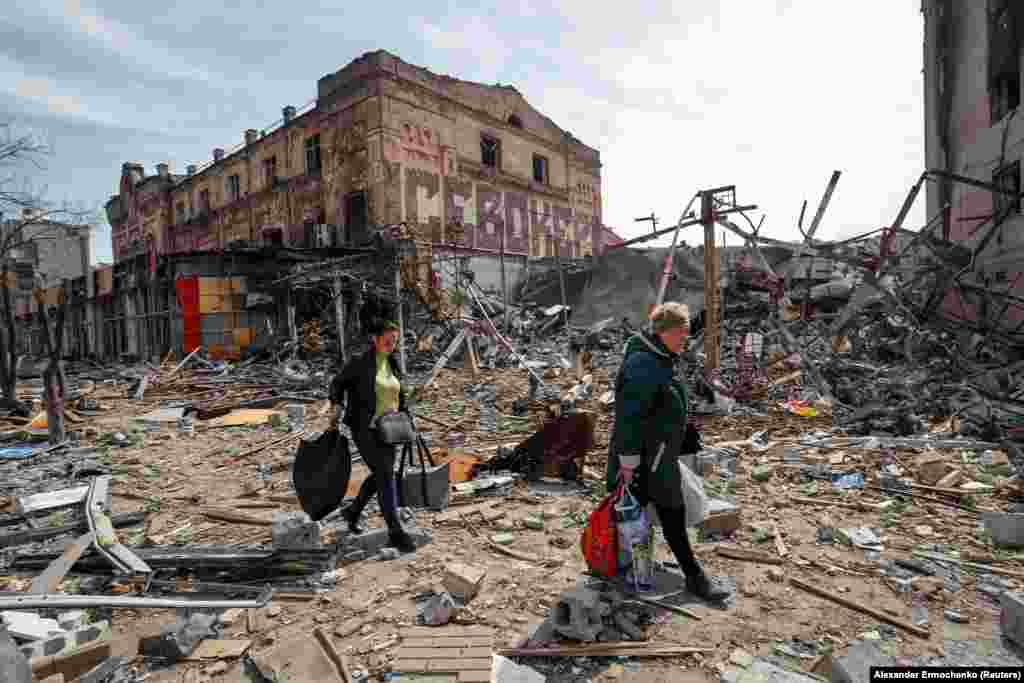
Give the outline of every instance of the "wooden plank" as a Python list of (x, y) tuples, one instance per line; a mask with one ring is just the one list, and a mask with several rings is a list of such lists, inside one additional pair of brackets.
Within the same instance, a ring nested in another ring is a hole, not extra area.
[(441, 626), (437, 627), (411, 627), (399, 630), (399, 635), (404, 640), (408, 638), (455, 637), (489, 636), (493, 638), (494, 632), (493, 628), (473, 626)]
[(202, 642), (190, 656), (186, 657), (186, 661), (195, 661), (211, 659), (231, 659), (240, 657), (252, 646), (252, 641), (248, 639), (241, 640), (219, 639), (207, 639)]
[(58, 558), (54, 559), (46, 569), (34, 579), (29, 590), (29, 594), (47, 594), (56, 592), (57, 588), (68, 572), (78, 560), (90, 548), (95, 536), (91, 530), (66, 545), (62, 554)]
[(458, 677), (458, 683), (491, 683), (492, 671), (460, 671)]
[(396, 658), (407, 659), (442, 659), (465, 658), (485, 658), (491, 656), (492, 650), (491, 646), (461, 647), (414, 648), (404, 646), (396, 653)]
[(492, 668), (492, 659), (490, 655), (486, 658), (442, 659), (417, 660), (413, 659), (405, 660), (399, 659), (395, 661), (394, 671), (401, 673), (441, 673), (480, 670), (489, 672)]
[(696, 620), (702, 620), (701, 616), (693, 612), (682, 607), (665, 603), (657, 600), (636, 595), (633, 595), (628, 599), (633, 600), (659, 608), (681, 614)]
[(580, 646), (561, 646), (550, 648), (508, 648), (495, 650), (496, 655), (508, 657), (572, 657), (595, 656), (669, 657), (674, 657), (689, 654), (715, 652), (714, 648), (702, 648), (643, 642), (628, 642), (624, 643), (603, 643)]
[(463, 637), (441, 638), (410, 638), (403, 640), (402, 645), (406, 648), (439, 648), (450, 647), (453, 645), (452, 641), (457, 641), (458, 646), (467, 647), (490, 647), (493, 643), (493, 636), (461, 636)]
[(732, 559), (768, 564), (779, 565), (784, 563), (783, 559), (755, 551), (739, 548), (729, 548), (720, 546), (715, 549), (718, 555)]
[(792, 576), (789, 580), (790, 584), (812, 594), (832, 602), (867, 615), (896, 627), (907, 631), (924, 639), (928, 639), (932, 636), (929, 630), (891, 616), (884, 612), (851, 600), (841, 597), (834, 591), (830, 591), (805, 582)]
[(89, 671), (104, 660), (110, 657), (111, 651), (111, 644), (109, 640), (88, 643), (69, 653), (38, 657), (33, 657), (30, 661), (30, 665), (34, 678), (42, 679), (59, 673), (63, 674), (66, 680), (72, 680)]
[(351, 681), (351, 674), (346, 659), (336, 651), (331, 640), (323, 630), (319, 627), (314, 627), (314, 635), (325, 655), (334, 665), (341, 680), (346, 681)]
[(209, 519), (234, 523), (241, 524), (263, 526), (272, 526), (272, 521), (265, 519), (242, 514), (229, 510), (212, 507), (206, 507), (201, 510), (203, 515)]

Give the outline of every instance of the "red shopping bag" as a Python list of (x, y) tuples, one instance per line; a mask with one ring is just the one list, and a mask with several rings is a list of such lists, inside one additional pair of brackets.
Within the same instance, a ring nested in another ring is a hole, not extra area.
[(618, 557), (618, 537), (615, 520), (614, 504), (621, 494), (621, 487), (607, 495), (590, 515), (587, 525), (581, 537), (581, 546), (584, 557), (592, 573), (609, 578), (615, 577), (617, 573)]

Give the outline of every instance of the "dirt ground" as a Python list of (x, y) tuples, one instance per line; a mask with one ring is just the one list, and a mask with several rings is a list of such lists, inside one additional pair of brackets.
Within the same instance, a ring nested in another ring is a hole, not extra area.
[[(868, 490), (837, 496), (826, 485), (810, 496), (800, 492), (799, 470), (778, 465), (770, 480), (756, 483), (748, 473), (765, 455), (742, 447), (734, 490), (744, 525), (728, 545), (778, 555), (775, 539), (765, 541), (763, 531), (776, 524), (788, 553), (779, 566), (729, 559), (715, 553), (716, 543), (698, 543), (697, 553), (709, 574), (732, 577), (738, 588), (734, 606), (724, 611), (698, 602), (685, 603), (702, 621), (664, 611), (648, 634), (650, 641), (715, 649), (713, 653), (673, 659), (611, 661), (595, 681), (714, 681), (736, 647), (754, 654), (770, 653), (775, 645), (795, 639), (830, 644), (839, 652), (852, 640), (879, 629), (879, 619), (819, 598), (789, 584), (788, 578), (800, 578), (847, 600), (870, 606), (900, 620), (910, 621), (909, 596), (889, 587), (862, 549), (816, 543), (817, 528), (869, 526), (880, 530), (887, 559), (907, 557), (916, 543), (952, 543), (964, 551), (991, 552), (988, 542), (975, 536), (975, 514), (928, 502), (917, 502), (880, 526), (881, 514), (831, 506), (829, 501), (881, 501), (882, 494)], [(553, 608), (561, 591), (575, 583), (586, 569), (579, 549), (580, 523), (595, 501), (582, 495), (539, 497), (520, 489), (499, 503), (506, 516), (496, 526), (515, 529), (515, 550), (562, 563), (552, 568), (498, 554), (484, 546), (483, 539), (497, 530), (484, 527), (434, 526), (435, 513), (417, 512), (417, 523), (433, 531), (433, 543), (393, 561), (362, 561), (346, 566), (336, 588), (309, 602), (274, 602), (263, 610), (263, 627), (251, 634), (244, 618), (227, 628), (224, 637), (252, 638), (256, 654), (320, 627), (332, 635), (336, 648), (363, 669), (383, 672), (398, 646), (398, 628), (415, 625), (414, 595), (437, 586), (445, 565), (455, 560), (487, 569), (484, 587), (457, 623), (493, 626), (496, 647), (515, 644)], [(179, 435), (172, 424), (146, 433), (142, 446), (110, 449), (115, 513), (160, 506), (148, 519), (147, 537), (157, 543), (221, 544), (270, 542), (270, 528), (212, 521), (202, 514), (202, 506), (226, 508), (268, 520), (274, 510), (298, 510), (298, 506), (271, 500), (288, 494), (288, 467), (294, 441), (242, 458), (248, 450), (284, 435), (267, 427), (204, 428), (200, 422), (194, 436)], [(943, 639), (992, 639), (993, 612), (979, 601), (967, 574), (959, 592), (935, 591), (928, 602), (931, 637), (925, 640), (897, 628), (894, 647), (901, 656), (941, 653)], [(828, 417), (800, 418), (775, 407), (764, 417), (710, 417), (703, 420), (704, 445), (744, 440), (765, 429), (773, 441), (832, 427)], [(139, 638), (176, 619), (172, 610), (118, 610), (114, 616), (115, 651), (132, 654)], [(102, 401), (114, 408), (105, 416), (90, 420), (84, 445), (99, 434), (130, 429), (129, 419), (155, 404), (108, 397)], [(181, 663), (147, 681), (237, 681), (237, 662), (203, 664)], [(453, 421), (453, 399), (465, 380), (447, 371), (437, 388), (421, 397), (421, 412)], [(598, 442), (585, 468), (588, 479), (604, 471), (609, 414), (594, 401), (585, 407), (599, 413)], [(518, 433), (482, 434), (467, 430), (466, 454), (525, 438), (531, 426)], [(481, 381), (499, 385), (524, 384), (521, 371), (485, 371)], [(827, 457), (870, 469), (871, 451), (830, 452)], [(307, 430), (327, 427), (326, 403), (307, 407)], [(267, 488), (251, 496), (260, 462), (276, 469)], [(543, 512), (545, 530), (529, 530), (519, 523), (528, 513)], [(958, 609), (971, 623), (956, 626), (942, 617), (944, 608)], [(499, 412), (509, 414), (507, 404), (523, 392), (499, 393)], [(466, 425), (475, 425), (477, 408), (469, 404), (460, 415)], [(819, 499), (821, 506), (791, 502), (792, 495)], [(597, 375), (594, 396), (603, 394), (608, 378)], [(709, 488), (726, 485), (716, 474), (709, 474)], [(667, 547), (659, 547), (659, 559), (672, 560)], [(366, 474), (357, 464), (354, 482)], [(370, 526), (381, 525), (380, 515), (373, 515)], [(1019, 561), (1001, 566), (1019, 568)], [(343, 638), (334, 632), (353, 631)]]

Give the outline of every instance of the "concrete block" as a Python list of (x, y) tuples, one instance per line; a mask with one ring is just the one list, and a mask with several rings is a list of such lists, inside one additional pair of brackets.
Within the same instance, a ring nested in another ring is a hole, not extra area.
[(445, 570), (442, 582), (448, 593), (466, 603), (470, 601), (479, 593), (487, 573), (485, 569), (458, 563), (450, 563)]
[(1004, 546), (1024, 546), (1024, 514), (987, 512), (982, 515), (985, 526), (991, 535), (994, 544)]
[(58, 615), (57, 620), (59, 627), (67, 631), (73, 631), (85, 625), (87, 621), (87, 616), (85, 611), (81, 610), (71, 610), (73, 611), (64, 612)]
[(320, 524), (311, 520), (308, 516), (303, 513), (290, 512), (286, 513), (276, 512), (272, 518), (272, 540), (274, 549), (317, 549), (321, 548), (320, 529)]
[(496, 683), (543, 683), (547, 680), (546, 676), (527, 666), (517, 664), (506, 658), (501, 656), (493, 656), (493, 663), (492, 674), (490, 680)]
[(1002, 609), (1000, 623), (1003, 635), (1019, 645), (1024, 646), (1024, 593), (1011, 593), (1007, 592), (1000, 597)]
[(577, 587), (563, 592), (560, 596), (555, 610), (553, 622), (554, 630), (565, 637), (585, 642), (596, 641), (604, 628), (600, 609), (601, 597), (600, 593), (586, 588)]
[(870, 667), (895, 666), (894, 658), (882, 652), (877, 642), (861, 641), (854, 641), (842, 656), (835, 658), (832, 681), (836, 683), (852, 683), (870, 680)]
[(21, 652), (30, 659), (68, 653), (91, 642), (111, 639), (110, 623), (106, 621), (100, 621), (71, 631), (52, 636), (44, 640), (40, 640), (20, 648)]
[(62, 634), (64, 631), (56, 620), (41, 618), (34, 612), (8, 610), (0, 613), (3, 619), (7, 624), (8, 630), (13, 637), (20, 640), (44, 640), (54, 635)]
[[(427, 508), (433, 510), (442, 510), (448, 507), (451, 486), (449, 464), (426, 468), (426, 474), (418, 467), (407, 467), (401, 483), (402, 501), (404, 506), (415, 508)], [(423, 481), (426, 476), (427, 500), (423, 500)]]

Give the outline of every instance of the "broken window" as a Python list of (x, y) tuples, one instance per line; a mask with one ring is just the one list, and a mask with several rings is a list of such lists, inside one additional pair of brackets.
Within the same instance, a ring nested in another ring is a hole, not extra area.
[(988, 88), (991, 102), (992, 124), (998, 123), (1021, 104), (1021, 52), (1024, 29), (1024, 9), (1018, 0), (989, 0), (989, 41)]
[(548, 158), (535, 154), (533, 157), (533, 178), (536, 183), (547, 184), (549, 180), (548, 171)]
[(321, 169), (320, 136), (318, 134), (305, 139), (305, 153), (306, 173), (311, 175), (319, 173)]
[(1012, 192), (1014, 196), (998, 193), (993, 193), (993, 203), (994, 213), (997, 219), (1007, 213), (1020, 213), (1021, 209), (1020, 195), (1021, 191), (1021, 162), (1018, 160), (997, 170), (993, 176), (993, 184), (1001, 189)]
[(481, 161), (483, 166), (496, 169), (500, 168), (500, 141), (493, 137), (486, 135), (481, 135)]
[(235, 201), (239, 199), (241, 195), (240, 186), (240, 177), (238, 174), (234, 174), (227, 177), (226, 189), (228, 197), (228, 201)]
[(186, 207), (185, 202), (181, 201), (176, 203), (176, 223), (184, 223), (187, 218), (186, 213)]
[(277, 180), (276, 168), (277, 162), (276, 156), (272, 156), (263, 160), (263, 170), (266, 184), (269, 188), (276, 184)]
[(209, 189), (204, 189), (200, 191), (199, 196), (200, 212), (205, 213), (209, 212), (211, 208), (210, 197), (210, 193)]

